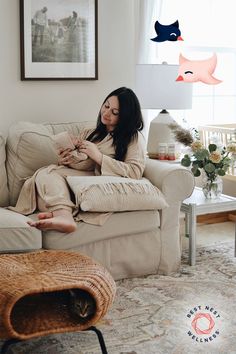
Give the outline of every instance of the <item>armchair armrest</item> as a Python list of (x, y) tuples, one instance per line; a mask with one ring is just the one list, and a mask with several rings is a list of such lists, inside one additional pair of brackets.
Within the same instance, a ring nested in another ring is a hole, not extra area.
[(192, 172), (181, 166), (176, 164), (164, 163), (160, 161), (152, 159), (147, 159), (144, 173), (144, 177), (150, 180), (150, 182), (160, 189), (165, 196), (167, 200), (174, 201), (181, 201), (185, 199), (191, 195), (195, 185), (195, 181)]
[(5, 164), (6, 158), (5, 144), (5, 140), (4, 136), (0, 133), (0, 207), (8, 206), (9, 204), (9, 193), (7, 183), (7, 177)]

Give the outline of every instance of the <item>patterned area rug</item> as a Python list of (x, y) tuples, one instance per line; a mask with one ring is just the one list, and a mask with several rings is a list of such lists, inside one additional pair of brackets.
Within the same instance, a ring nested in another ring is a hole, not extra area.
[[(224, 353), (231, 354), (236, 353), (236, 258), (234, 258), (234, 242), (226, 242), (197, 249), (197, 265), (191, 268), (188, 264), (188, 252), (184, 251), (182, 266), (180, 272), (171, 276), (160, 276), (156, 275), (119, 281), (116, 300), (111, 310), (98, 326), (103, 333), (109, 354), (193, 354), (205, 353), (212, 354)], [(15, 344), (7, 351), (11, 354), (101, 354), (96, 336), (91, 332), (81, 332), (79, 333), (68, 333), (39, 338), (26, 342)]]

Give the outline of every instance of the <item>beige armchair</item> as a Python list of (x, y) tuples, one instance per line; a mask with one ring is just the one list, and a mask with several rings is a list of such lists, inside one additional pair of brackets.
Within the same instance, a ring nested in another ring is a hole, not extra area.
[(181, 256), (179, 229), (179, 217), (181, 201), (190, 195), (194, 187), (194, 179), (191, 172), (180, 166), (147, 159), (144, 176), (160, 189), (164, 195), (169, 207), (162, 210), (118, 212), (111, 215), (103, 226), (91, 225), (81, 222), (75, 232), (68, 234), (51, 231), (42, 232), (29, 226), (26, 221), (30, 218), (36, 218), (36, 213), (27, 217), (3, 208), (9, 205), (15, 205), (16, 201), (25, 178), (32, 175), (38, 168), (56, 162), (57, 158), (52, 143), (51, 135), (66, 130), (76, 134), (84, 127), (91, 126), (88, 122), (79, 123), (35, 124), (27, 122), (21, 122), (11, 127), (7, 139), (5, 156), (5, 138), (0, 135), (0, 207), (0, 252), (23, 252), (38, 249), (49, 249), (74, 250), (90, 256), (107, 267), (115, 279), (131, 277), (154, 273), (169, 274), (177, 270), (180, 266)]

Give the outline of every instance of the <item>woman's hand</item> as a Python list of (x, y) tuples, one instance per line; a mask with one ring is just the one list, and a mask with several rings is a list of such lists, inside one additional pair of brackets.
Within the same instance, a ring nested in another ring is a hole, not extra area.
[(75, 147), (78, 147), (81, 143), (83, 141), (76, 136), (72, 134), (69, 134), (73, 144), (74, 144)]
[(73, 163), (73, 157), (71, 153), (72, 153), (72, 150), (70, 149), (60, 149), (59, 152), (58, 165), (64, 165), (66, 166), (72, 163)]
[(102, 163), (102, 154), (99, 150), (96, 144), (93, 143), (89, 141), (85, 140), (83, 140), (79, 145), (79, 151), (84, 153), (88, 155), (89, 159), (90, 158), (99, 165), (103, 164)]

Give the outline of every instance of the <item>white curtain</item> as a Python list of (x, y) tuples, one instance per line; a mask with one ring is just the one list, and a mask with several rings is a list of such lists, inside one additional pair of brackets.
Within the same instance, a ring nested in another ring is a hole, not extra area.
[[(138, 64), (153, 64), (157, 63), (158, 51), (158, 44), (150, 40), (155, 37), (156, 33), (154, 27), (155, 21), (160, 17), (162, 5), (163, 0), (136, 0), (135, 5), (136, 3), (136, 62)], [(145, 109), (142, 113), (143, 113), (144, 123), (144, 129), (143, 133), (147, 140), (148, 133), (151, 120), (156, 116), (156, 110)]]
[(136, 54), (137, 60), (135, 61), (139, 64), (150, 64), (155, 63), (155, 59), (157, 56), (157, 51), (158, 47), (155, 42), (151, 41), (150, 39), (156, 36), (154, 26), (155, 22), (160, 16), (162, 5), (163, 0), (137, 0), (136, 4), (137, 20), (136, 29), (137, 27), (136, 36), (136, 46), (137, 50)]

